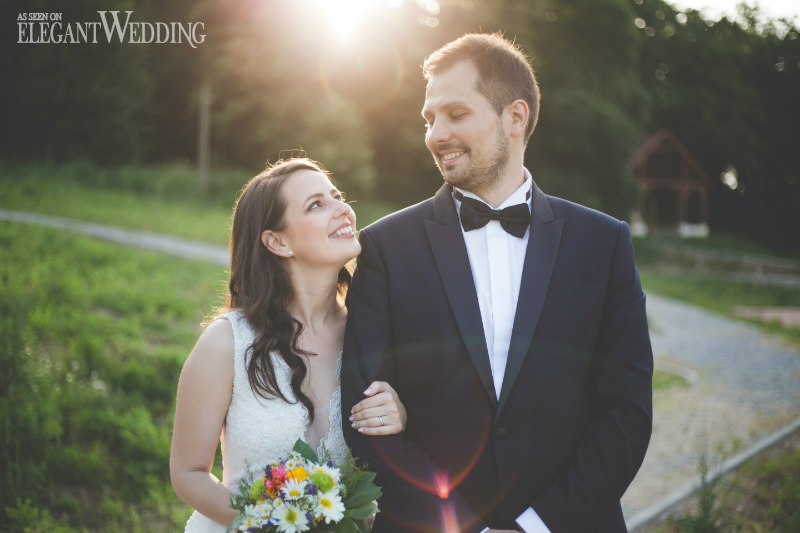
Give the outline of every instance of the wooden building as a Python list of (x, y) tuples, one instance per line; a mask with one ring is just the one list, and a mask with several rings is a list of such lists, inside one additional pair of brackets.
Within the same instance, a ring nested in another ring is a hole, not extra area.
[(634, 173), (638, 186), (637, 212), (631, 224), (633, 233), (641, 235), (649, 232), (664, 233), (676, 233), (686, 237), (704, 237), (708, 235), (708, 189), (711, 184), (710, 178), (696, 160), (670, 131), (664, 129), (657, 132), (646, 140), (635, 153), (633, 160)]

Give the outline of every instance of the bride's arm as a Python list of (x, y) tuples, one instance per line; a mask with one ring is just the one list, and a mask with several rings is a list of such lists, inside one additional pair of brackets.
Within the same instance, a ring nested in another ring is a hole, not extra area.
[(179, 381), (170, 458), (170, 474), (173, 487), (177, 496), (204, 515), (226, 526), (236, 517), (237, 511), (230, 507), (230, 493), (211, 472), (217, 446), (232, 395), (233, 377), (233, 354), (234, 348), (232, 328), (228, 320), (217, 320), (208, 326), (201, 335), (183, 367)]

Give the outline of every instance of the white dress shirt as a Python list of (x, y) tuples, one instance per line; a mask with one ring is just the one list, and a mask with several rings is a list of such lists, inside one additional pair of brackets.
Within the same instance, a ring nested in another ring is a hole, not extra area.
[[(462, 228), (478, 299), (496, 396), (500, 396), (508, 355), (525, 258), (530, 232), (529, 227), (521, 239), (506, 232), (498, 220), (490, 220), (485, 226), (466, 232)], [(532, 198), (526, 198), (532, 186), (532, 177), (526, 168), (524, 182), (496, 209), (500, 210), (513, 205), (527, 202), (530, 208)], [(533, 509), (529, 507), (515, 521), (527, 533), (551, 533)], [(482, 199), (467, 191), (456, 189), (464, 196), (486, 203)], [(460, 214), (461, 202), (454, 197), (456, 208)]]

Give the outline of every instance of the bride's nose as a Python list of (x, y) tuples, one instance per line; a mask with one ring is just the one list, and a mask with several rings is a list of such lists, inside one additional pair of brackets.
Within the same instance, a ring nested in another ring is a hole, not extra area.
[(340, 217), (343, 215), (347, 215), (350, 213), (351, 209), (349, 205), (343, 202), (340, 202), (335, 213), (336, 213), (336, 217)]

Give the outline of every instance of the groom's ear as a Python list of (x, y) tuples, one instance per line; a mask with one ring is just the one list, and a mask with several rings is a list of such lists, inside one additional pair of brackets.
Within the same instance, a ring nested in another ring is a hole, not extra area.
[(282, 235), (272, 230), (264, 230), (261, 235), (261, 243), (272, 253), (281, 257), (289, 257), (292, 255), (290, 247)]
[(510, 119), (510, 134), (515, 137), (526, 135), (528, 122), (530, 119), (530, 112), (527, 103), (521, 99), (517, 99), (507, 107)]

